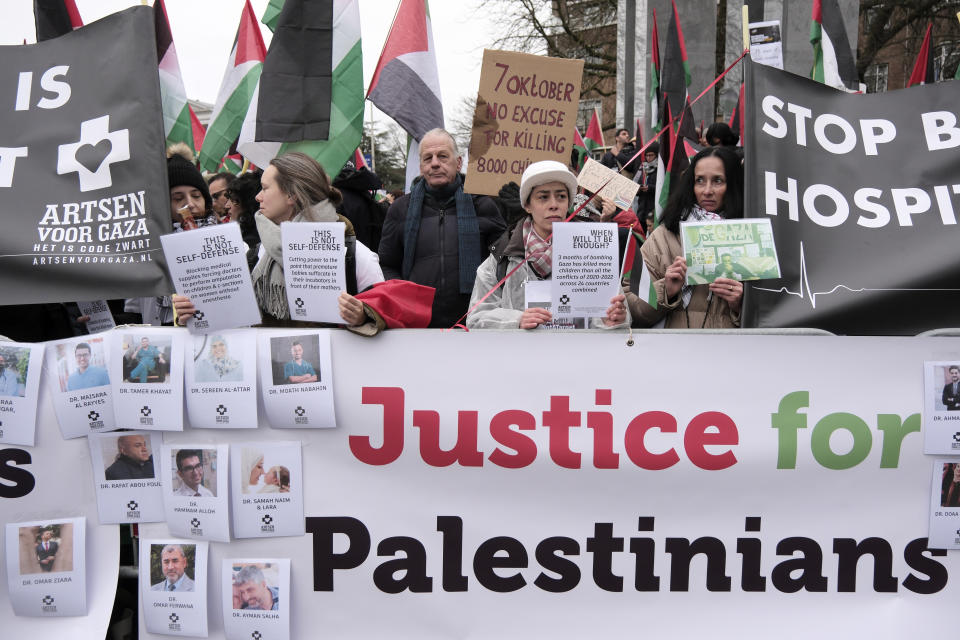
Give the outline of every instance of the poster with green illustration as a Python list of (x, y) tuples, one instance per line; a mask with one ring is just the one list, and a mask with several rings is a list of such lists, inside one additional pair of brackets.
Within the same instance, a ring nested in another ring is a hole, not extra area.
[(740, 219), (681, 223), (680, 229), (684, 255), (687, 263), (686, 282), (691, 285), (706, 284), (722, 277), (741, 281), (780, 278), (780, 272), (770, 219)]

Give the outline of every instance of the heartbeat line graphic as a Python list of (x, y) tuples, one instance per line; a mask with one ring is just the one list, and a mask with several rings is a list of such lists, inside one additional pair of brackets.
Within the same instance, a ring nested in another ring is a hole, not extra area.
[(928, 292), (936, 291), (941, 292), (951, 292), (960, 291), (960, 289), (938, 288), (917, 289), (913, 288), (852, 288), (843, 284), (839, 284), (827, 291), (811, 291), (811, 283), (806, 268), (804, 247), (801, 241), (800, 246), (800, 291), (793, 291), (786, 287), (782, 287), (778, 289), (758, 287), (753, 287), (758, 290), (795, 296), (801, 299), (809, 299), (811, 307), (815, 309), (818, 296), (828, 296), (840, 290), (845, 290), (853, 293), (886, 291), (891, 292), (899, 291)]

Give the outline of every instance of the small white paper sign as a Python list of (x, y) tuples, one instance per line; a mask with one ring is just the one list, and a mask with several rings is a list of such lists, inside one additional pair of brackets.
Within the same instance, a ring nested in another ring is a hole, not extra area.
[(258, 423), (257, 410), (257, 386), (256, 330), (235, 330), (212, 334), (194, 335), (187, 343), (187, 351), (185, 359), (185, 387), (187, 411), (191, 426), (201, 428), (256, 428)]
[[(524, 284), (525, 302), (526, 308), (542, 308), (552, 310), (551, 291), (551, 282), (547, 280), (529, 280)], [(567, 330), (580, 328), (584, 328), (586, 322), (581, 318), (565, 318), (560, 320), (553, 318), (550, 322), (539, 325), (537, 329)]]
[(930, 495), (930, 517), (928, 539), (928, 547), (938, 549), (960, 549), (960, 458), (946, 459), (938, 458), (933, 461), (933, 474)]
[(172, 534), (195, 539), (212, 540), (230, 542), (228, 485), (229, 479), (229, 446), (224, 444), (213, 447), (205, 445), (175, 444), (177, 445), (162, 445), (160, 463), (165, 512), (168, 528)]
[(168, 267), (177, 292), (190, 298), (197, 311), (187, 322), (188, 329), (195, 334), (257, 324), (262, 321), (253, 290), (246, 257), (246, 246), (241, 236), (238, 224), (206, 226), (186, 233), (177, 233), (160, 236)]
[(610, 306), (610, 300), (620, 293), (619, 246), (617, 226), (613, 223), (554, 223), (552, 245), (553, 249), (551, 286), (552, 312), (555, 319), (564, 318), (603, 317)]
[(231, 484), (233, 500), (232, 511), (235, 538), (290, 536), (301, 536), (305, 534), (305, 524), (303, 502), (303, 481), (301, 442), (260, 442), (234, 444), (231, 448)]
[(346, 248), (344, 241), (345, 225), (341, 222), (324, 223), (284, 222), (281, 226), (285, 283), (291, 319), (333, 323), (342, 323), (337, 300), (341, 292), (346, 290), (345, 269)]
[(750, 51), (750, 57), (755, 62), (783, 70), (783, 62), (781, 30), (779, 20), (773, 20), (753, 23), (749, 23)]
[(99, 519), (102, 524), (113, 523), (158, 522), (164, 520), (162, 484), (159, 471), (155, 468), (155, 461), (161, 451), (162, 441), (159, 433), (125, 431), (121, 433), (89, 434), (88, 439), (98, 505)]
[(928, 361), (924, 363), (924, 411), (923, 416), (924, 454), (960, 455), (960, 399), (960, 360), (955, 361)]
[(207, 612), (207, 583), (208, 543), (166, 539), (142, 539), (140, 543), (140, 591), (142, 606), (141, 611), (148, 631), (152, 633), (181, 636), (208, 637)]
[(85, 555), (85, 518), (79, 517), (6, 524), (6, 558), (9, 598), (16, 615), (36, 617), (80, 616), (87, 615)]
[(109, 360), (107, 336), (91, 335), (48, 343), (45, 352), (46, 379), (53, 398), (53, 403), (62, 435), (66, 439), (115, 430), (116, 426), (110, 381), (107, 367)]
[(116, 326), (115, 322), (106, 300), (95, 300), (91, 301), (78, 301), (77, 304), (81, 315), (90, 317), (85, 326), (89, 334), (93, 334), (110, 330)]
[(181, 329), (153, 327), (128, 328), (111, 332), (110, 361), (108, 369), (113, 390), (113, 397), (117, 427), (121, 428), (182, 431), (183, 427), (183, 392), (184, 342), (188, 334)]
[(35, 445), (36, 420), (39, 385), (43, 360), (44, 344), (0, 342), (0, 443), (17, 444), (31, 446)]
[(290, 620), (290, 559), (224, 559), (221, 572), (223, 618), (225, 634), (228, 639), (241, 639), (258, 638), (262, 640), (288, 640)]
[(336, 426), (334, 403), (330, 346), (330, 330), (317, 330), (312, 332), (294, 334), (271, 331), (258, 331), (258, 353), (262, 398), (269, 423), (275, 428), (327, 428)]

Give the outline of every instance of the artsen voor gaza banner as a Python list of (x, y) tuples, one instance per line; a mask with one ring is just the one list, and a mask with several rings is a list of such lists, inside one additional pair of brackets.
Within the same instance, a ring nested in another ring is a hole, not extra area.
[[(647, 636), (768, 638), (773, 628), (780, 638), (867, 636), (877, 640), (939, 634), (955, 628), (958, 555), (926, 549), (932, 459), (922, 454), (923, 359), (956, 349), (950, 338), (826, 338), (758, 336), (642, 335), (628, 348), (622, 333), (390, 332), (371, 342), (338, 331), (331, 333), (338, 427), (324, 430), (202, 430), (163, 434), (166, 443), (229, 443), (231, 447), (290, 438), (303, 441), (303, 477), (289, 480), (304, 487), (306, 536), (211, 544), (211, 576), (226, 558), (291, 558), (291, 637), (368, 638), (566, 638)], [(210, 608), (210, 637), (224, 638), (218, 611)], [(166, 526), (142, 525), (143, 536), (166, 537)], [(212, 580), (208, 603), (222, 602), (221, 583)], [(411, 357), (430, 365), (411, 373)]]
[(171, 231), (152, 10), (148, 7), (135, 7), (110, 16), (61, 37), (36, 44), (0, 47), (4, 63), (0, 69), (0, 204), (0, 286), (5, 294), (1, 304), (50, 302), (169, 294), (172, 289), (164, 272), (159, 236)]
[(764, 65), (748, 63), (746, 78), (747, 129), (745, 136), (746, 217), (771, 217), (783, 278), (750, 284), (745, 302), (744, 327), (814, 327), (844, 334), (913, 335), (928, 329), (956, 326), (960, 311), (960, 229), (956, 223), (960, 202), (960, 127), (957, 116), (960, 103), (960, 82), (946, 82), (879, 94), (851, 95)]

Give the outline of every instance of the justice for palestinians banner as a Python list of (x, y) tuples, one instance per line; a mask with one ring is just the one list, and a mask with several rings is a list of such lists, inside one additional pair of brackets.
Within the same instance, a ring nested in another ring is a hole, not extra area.
[[(609, 638), (673, 638), (718, 637), (795, 639), (861, 637), (879, 640), (944, 636), (956, 629), (956, 604), (960, 595), (960, 554), (927, 549), (933, 457), (922, 454), (923, 362), (930, 354), (956, 351), (955, 338), (925, 338), (637, 335), (629, 348), (625, 332), (387, 332), (373, 341), (336, 331), (330, 334), (335, 365), (337, 428), (283, 432), (267, 429), (164, 433), (166, 443), (220, 443), (261, 452), (264, 472), (286, 463), (267, 449), (279, 438), (302, 440), (302, 478), (291, 468), (291, 494), (302, 485), (307, 535), (210, 544), (210, 567), (221, 567), (225, 558), (295, 558), (289, 592), (279, 596), (291, 606), (291, 638)], [(211, 585), (210, 638), (223, 638), (220, 586)], [(448, 368), (411, 366), (411, 354), (428, 363), (440, 358), (463, 363), (452, 394)], [(504, 371), (504, 354), (533, 368), (518, 375)], [(141, 536), (167, 538), (166, 524), (141, 525)], [(255, 459), (240, 471), (252, 482)], [(557, 376), (576, 362), (577, 376)], [(264, 509), (261, 525), (275, 517)]]
[(468, 193), (496, 195), (504, 184), (511, 181), (519, 183), (523, 172), (530, 163), (542, 160), (556, 160), (566, 165), (570, 162), (584, 61), (553, 58), (506, 51), (484, 50), (481, 72), (468, 157), (469, 167), (464, 188)]
[(783, 278), (749, 285), (743, 316), (744, 327), (814, 327), (842, 334), (915, 334), (932, 328), (955, 327), (960, 313), (960, 259), (957, 214), (960, 209), (960, 133), (956, 108), (960, 101), (960, 83), (927, 85), (879, 94), (851, 95), (764, 65), (748, 64), (746, 71), (746, 217), (771, 217)]
[(1, 304), (34, 303), (160, 295), (173, 290), (163, 270), (164, 262), (158, 236), (170, 230), (169, 200), (163, 151), (164, 144), (152, 12), (149, 7), (133, 7), (57, 38), (36, 44), (0, 47), (4, 63), (0, 72), (0, 91), (4, 106), (0, 125), (0, 217), (0, 288), (5, 292)]

